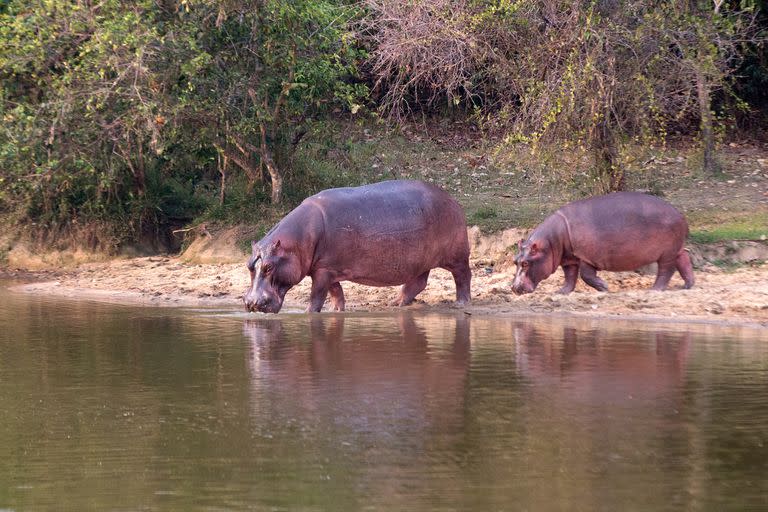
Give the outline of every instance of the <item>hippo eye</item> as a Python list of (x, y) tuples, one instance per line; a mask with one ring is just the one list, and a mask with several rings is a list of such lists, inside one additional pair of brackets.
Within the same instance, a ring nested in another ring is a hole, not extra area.
[(273, 271), (274, 267), (272, 264), (266, 264), (262, 269), (262, 273), (266, 275), (268, 275)]
[(522, 261), (520, 264), (521, 268), (523, 269), (527, 269), (529, 265), (530, 264), (526, 261)]
[(256, 271), (255, 270), (256, 262), (261, 258), (258, 256), (249, 259), (247, 266), (248, 270), (252, 273)]

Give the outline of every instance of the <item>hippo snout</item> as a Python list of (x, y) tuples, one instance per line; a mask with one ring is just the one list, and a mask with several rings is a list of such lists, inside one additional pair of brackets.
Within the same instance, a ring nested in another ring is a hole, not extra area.
[(282, 306), (282, 302), (271, 298), (262, 296), (256, 299), (251, 298), (248, 294), (244, 298), (245, 307), (247, 312), (277, 313), (279, 312)]
[(513, 281), (511, 287), (512, 291), (516, 294), (519, 295), (531, 293), (535, 290), (536, 284), (523, 272), (518, 271), (518, 272)]
[(520, 295), (531, 293), (534, 291), (533, 287), (529, 287), (527, 286), (523, 283), (517, 283), (512, 285), (512, 290), (515, 294)]

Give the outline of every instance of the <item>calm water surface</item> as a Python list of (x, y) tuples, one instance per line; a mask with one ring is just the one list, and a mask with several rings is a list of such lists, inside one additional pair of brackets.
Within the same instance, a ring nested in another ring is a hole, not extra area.
[(132, 307), (84, 301), (67, 301), (8, 292), (0, 282), (0, 510), (8, 510), (590, 510), (768, 510), (768, 329), (693, 325), (635, 324), (590, 320), (498, 318), (405, 311), (388, 314), (248, 315), (235, 311)]

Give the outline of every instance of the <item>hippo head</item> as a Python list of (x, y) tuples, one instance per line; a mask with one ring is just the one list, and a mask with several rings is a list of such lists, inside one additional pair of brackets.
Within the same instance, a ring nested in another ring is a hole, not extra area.
[(552, 249), (549, 243), (546, 239), (531, 239), (518, 241), (518, 252), (514, 260), (517, 267), (516, 273), (512, 285), (512, 290), (517, 294), (531, 293), (535, 290), (538, 284), (549, 276), (554, 272)]
[(252, 254), (247, 264), (251, 277), (251, 283), (243, 298), (247, 311), (271, 313), (278, 313), (282, 306), (286, 292), (302, 279), (298, 257), (290, 249), (283, 246), (279, 240), (266, 244), (252, 242)]

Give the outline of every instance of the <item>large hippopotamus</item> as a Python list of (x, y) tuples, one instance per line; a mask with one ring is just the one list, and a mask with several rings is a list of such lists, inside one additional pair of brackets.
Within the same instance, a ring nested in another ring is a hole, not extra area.
[(685, 282), (685, 289), (694, 286), (694, 277), (690, 258), (684, 246), (688, 233), (687, 221), (681, 213), (668, 203), (657, 197), (637, 192), (617, 192), (570, 203), (560, 208), (542, 222), (525, 241), (520, 241), (516, 258), (517, 271), (511, 288), (516, 294), (532, 293), (538, 284), (562, 266), (566, 279), (559, 293), (567, 294), (574, 290), (578, 275), (590, 286), (600, 291), (607, 291), (607, 284), (597, 277), (597, 270), (622, 271), (635, 270), (654, 261), (659, 265), (653, 290), (665, 290), (676, 268)]
[(464, 212), (459, 204), (444, 191), (432, 185), (418, 181), (394, 180), (353, 188), (329, 189), (307, 198), (276, 225), (258, 242), (252, 242), (252, 254), (247, 265), (251, 275), (251, 284), (243, 299), (248, 311), (276, 313), (281, 309), (286, 292), (306, 276), (312, 279), (311, 295), (307, 311), (314, 312), (320, 311), (329, 292), (334, 310), (343, 311), (346, 305), (340, 281), (350, 281), (371, 286), (403, 286), (396, 304), (407, 305), (424, 289), (431, 269), (438, 267), (451, 271), (455, 282), (458, 304), (470, 302), (470, 287), (469, 246)]

